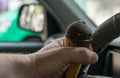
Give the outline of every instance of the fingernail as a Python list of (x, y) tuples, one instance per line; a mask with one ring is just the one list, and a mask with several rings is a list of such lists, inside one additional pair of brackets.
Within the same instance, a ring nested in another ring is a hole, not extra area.
[(92, 59), (91, 59), (93, 63), (96, 63), (98, 59), (98, 55), (95, 53), (92, 54)]

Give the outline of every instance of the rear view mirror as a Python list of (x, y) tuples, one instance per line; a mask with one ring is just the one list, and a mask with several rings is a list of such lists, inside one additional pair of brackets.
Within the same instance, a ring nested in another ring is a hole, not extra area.
[(44, 7), (39, 4), (25, 4), (27, 5), (23, 5), (20, 10), (19, 19), (19, 25), (21, 28), (35, 32), (42, 32), (46, 24), (46, 13)]

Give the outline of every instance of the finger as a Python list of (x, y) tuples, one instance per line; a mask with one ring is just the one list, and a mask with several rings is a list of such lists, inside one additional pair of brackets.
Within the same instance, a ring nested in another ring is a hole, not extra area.
[(62, 38), (59, 38), (52, 42), (52, 43), (56, 43), (60, 46), (63, 46), (64, 37), (60, 37)]
[(87, 64), (91, 64), (96, 63), (98, 59), (98, 55), (94, 52), (86, 48), (80, 47), (67, 47), (63, 49), (60, 50), (62, 50), (61, 53), (61, 55), (62, 53), (61, 58), (67, 58), (69, 63), (78, 63)]
[(61, 38), (59, 38), (53, 41), (49, 44), (46, 46), (53, 47), (58, 47), (63, 46), (63, 37)]

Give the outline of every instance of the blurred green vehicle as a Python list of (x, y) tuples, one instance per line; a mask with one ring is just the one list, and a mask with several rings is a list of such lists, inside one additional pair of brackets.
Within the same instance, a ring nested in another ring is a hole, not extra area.
[[(38, 31), (37, 30), (31, 31), (28, 29), (29, 30), (20, 27), (19, 20), (20, 17), (19, 16), (20, 10), (16, 10), (18, 11), (9, 11), (6, 13), (0, 15), (0, 42), (14, 42), (29, 41), (43, 41), (45, 40), (45, 36), (43, 39), (43, 35), (46, 36), (47, 36), (46, 31), (44, 31), (43, 27), (40, 26), (41, 29)], [(31, 7), (34, 9), (32, 12), (29, 6), (28, 7), (29, 10), (25, 10), (27, 11), (25, 12), (29, 11), (29, 14), (26, 14), (25, 18), (23, 19), (22, 20), (22, 21), (26, 21), (27, 24), (26, 25), (28, 24), (30, 28), (30, 23), (33, 18), (35, 18), (36, 13), (37, 15), (41, 15), (40, 14), (42, 10), (41, 7), (36, 5), (36, 7), (34, 6)], [(36, 18), (37, 21), (39, 21), (42, 19)], [(44, 20), (44, 17), (41, 18)], [(30, 15), (31, 12), (31, 17)], [(23, 14), (24, 16), (24, 13)]]
[[(36, 27), (34, 26), (36, 22), (38, 20), (40, 22), (41, 19), (38, 18), (38, 19), (37, 18), (36, 20), (37, 16), (35, 16), (35, 13), (36, 15), (37, 13), (39, 18), (40, 11), (41, 10), (43, 10), (40, 7), (41, 7), (43, 6), (39, 6), (39, 9), (38, 8), (37, 4), (36, 7), (33, 7), (32, 5), (28, 7), (27, 6), (25, 7), (29, 9), (27, 10), (23, 9), (25, 10), (23, 12), (25, 13), (21, 13), (22, 14), (21, 17), (22, 17), (21, 24), (19, 24), (20, 20), (19, 22), (20, 17), (20, 15), (19, 17), (20, 13), (21, 10), (9, 11), (0, 15), (0, 42), (14, 42), (29, 41), (44, 41), (46, 40), (48, 35), (47, 34), (47, 30), (46, 25), (43, 25), (39, 26), (38, 24), (39, 28), (37, 26), (36, 28), (40, 29), (38, 30), (32, 30), (31, 32), (31, 29), (28, 29), (32, 26), (31, 25), (33, 26), (31, 27)], [(85, 1), (83, 0), (77, 1), (79, 0), (75, 0), (76, 3), (80, 3), (84, 4), (79, 6), (82, 7), (82, 10), (85, 10)], [(32, 20), (34, 20), (33, 23), (34, 25), (33, 25), (31, 24)], [(24, 24), (23, 26), (25, 26), (22, 28), (21, 29), (22, 25), (21, 27), (20, 25)], [(46, 20), (45, 16), (44, 18), (43, 16), (43, 20)], [(33, 8), (37, 10), (35, 11), (36, 10), (32, 11)], [(23, 28), (25, 27), (29, 27), (29, 28)], [(42, 11), (41, 14), (42, 16)]]

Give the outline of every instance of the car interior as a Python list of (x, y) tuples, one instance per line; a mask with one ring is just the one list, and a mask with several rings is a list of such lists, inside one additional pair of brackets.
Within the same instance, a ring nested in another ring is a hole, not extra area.
[[(51, 42), (52, 41), (60, 37), (63, 37), (64, 35), (65, 30), (68, 25), (74, 21), (79, 20), (84, 20), (89, 26), (92, 29), (93, 33), (93, 47), (97, 49), (96, 50), (99, 56), (99, 59), (97, 63), (90, 66), (88, 70), (87, 74), (91, 75), (95, 75), (106, 76), (116, 78), (120, 78), (120, 61), (119, 63), (120, 55), (120, 37), (119, 39), (120, 31), (119, 33), (120, 29), (119, 24), (120, 24), (119, 19), (120, 14), (117, 15), (119, 16), (114, 15), (112, 16), (107, 20), (106, 20), (101, 24), (97, 27), (89, 17), (77, 6), (75, 4), (73, 1), (74, 0), (52, 0), (54, 1), (46, 0), (39, 0), (39, 5), (41, 5), (45, 8), (46, 12), (47, 33), (48, 38), (44, 41), (38, 42), (0, 42), (0, 52), (9, 53), (25, 53), (23, 54), (31, 53), (35, 52)], [(64, 7), (64, 11), (63, 9)], [(57, 4), (54, 4), (55, 3)], [(111, 26), (113, 27), (110, 27)], [(115, 26), (117, 27), (114, 27)]]

